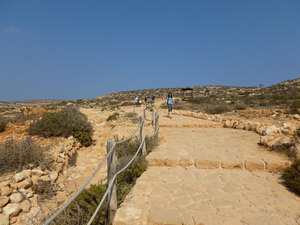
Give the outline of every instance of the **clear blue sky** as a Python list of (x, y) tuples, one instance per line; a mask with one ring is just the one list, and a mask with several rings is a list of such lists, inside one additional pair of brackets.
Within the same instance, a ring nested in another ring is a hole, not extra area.
[(141, 0), (113, 0), (109, 1), (91, 0), (0, 0), (0, 101), (9, 101), (31, 99), (68, 99), (93, 98), (108, 93), (128, 90), (205, 85), (257, 86), (261, 84), (267, 86), (283, 81), (300, 77), (300, 0)]

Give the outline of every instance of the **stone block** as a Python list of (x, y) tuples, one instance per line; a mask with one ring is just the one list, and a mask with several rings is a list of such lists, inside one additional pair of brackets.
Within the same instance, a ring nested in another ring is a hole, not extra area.
[(179, 165), (183, 167), (184, 168), (186, 168), (190, 166), (193, 166), (194, 163), (193, 160), (187, 159), (180, 159), (179, 161)]
[(220, 168), (220, 162), (216, 161), (208, 160), (199, 159), (196, 159), (194, 165), (195, 163), (195, 167), (199, 169), (211, 169)]
[(164, 166), (164, 159), (158, 158), (151, 158), (149, 157), (147, 158), (148, 166)]
[(263, 170), (265, 169), (265, 165), (263, 161), (246, 161), (245, 164), (245, 168), (250, 171), (257, 170)]
[(238, 161), (224, 161), (222, 162), (221, 163), (221, 168), (226, 169), (244, 169), (244, 162)]
[(165, 166), (176, 167), (178, 164), (178, 160), (176, 159), (165, 159), (164, 164)]
[(266, 170), (269, 171), (279, 171), (284, 169), (288, 166), (286, 162), (284, 161), (276, 162), (272, 162), (268, 161), (266, 164), (266, 168), (267, 166)]

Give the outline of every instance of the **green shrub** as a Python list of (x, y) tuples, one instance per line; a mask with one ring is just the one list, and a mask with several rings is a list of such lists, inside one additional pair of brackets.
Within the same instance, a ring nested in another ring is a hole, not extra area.
[(212, 114), (219, 114), (230, 111), (230, 109), (226, 106), (217, 106), (215, 107), (208, 107), (205, 109), (205, 113)]
[(285, 169), (283, 174), (282, 176), (287, 187), (291, 190), (299, 194), (300, 194), (300, 159), (296, 160), (295, 160), (293, 164), (289, 167)]
[(295, 114), (300, 114), (299, 107), (300, 109), (300, 101), (298, 100), (294, 100), (296, 101), (293, 101), (290, 107), (290, 113)]
[(73, 135), (81, 144), (85, 146), (89, 146), (92, 142), (92, 137), (91, 139), (92, 132), (92, 128), (91, 124), (87, 121), (87, 117), (83, 114), (75, 107), (68, 107), (61, 110), (60, 112), (48, 113), (43, 114), (42, 119), (38, 120), (31, 124), (28, 131), (30, 135), (38, 135), (46, 138), (51, 137), (68, 137)]
[(125, 117), (132, 118), (134, 118), (138, 116), (139, 115), (135, 112), (127, 112), (126, 114), (125, 112)]
[[(58, 224), (70, 225), (77, 224), (86, 224), (90, 219), (96, 209), (106, 190), (107, 186), (102, 184), (96, 185), (92, 184), (88, 189), (83, 190), (81, 194), (56, 218), (54, 222), (50, 223), (53, 225)], [(103, 225), (105, 224), (106, 217), (107, 205), (106, 200), (102, 206), (94, 220), (92, 224), (94, 225), (98, 224)]]
[(120, 114), (117, 112), (116, 112), (112, 114), (107, 118), (107, 121), (117, 120)]
[(294, 132), (293, 137), (297, 139), (300, 138), (300, 128), (299, 128)]
[(244, 106), (236, 106), (235, 109), (238, 110), (245, 110), (247, 108)]
[(7, 123), (4, 119), (0, 119), (0, 132), (4, 132), (6, 130), (7, 124)]
[(18, 171), (24, 169), (28, 169), (32, 167), (40, 166), (43, 168), (48, 168), (51, 166), (47, 159), (45, 154), (45, 150), (40, 147), (30, 139), (18, 141), (12, 139), (7, 141), (0, 145), (0, 175), (1, 175), (7, 172)]

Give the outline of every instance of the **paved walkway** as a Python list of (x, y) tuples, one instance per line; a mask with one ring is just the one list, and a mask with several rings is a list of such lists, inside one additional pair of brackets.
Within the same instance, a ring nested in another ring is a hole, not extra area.
[(242, 224), (257, 225), (261, 224), (280, 225), (284, 224), (293, 225), (300, 224), (300, 198), (287, 190), (281, 183), (280, 175), (277, 171), (289, 164), (286, 157), (269, 152), (258, 146), (259, 136), (252, 132), (222, 128), (216, 123), (189, 118), (175, 115), (172, 119), (161, 116), (160, 121), (161, 126), (160, 133), (161, 143), (147, 158), (150, 167), (138, 180), (132, 191), (118, 210), (114, 220), (114, 225), (171, 224), (201, 224), (210, 225), (231, 224), (235, 225)]

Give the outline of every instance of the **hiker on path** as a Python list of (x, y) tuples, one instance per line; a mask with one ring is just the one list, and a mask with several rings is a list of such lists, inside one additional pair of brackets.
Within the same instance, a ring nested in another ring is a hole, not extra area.
[(168, 116), (171, 117), (172, 112), (173, 98), (172, 93), (169, 93), (168, 96), (167, 100), (168, 110)]

